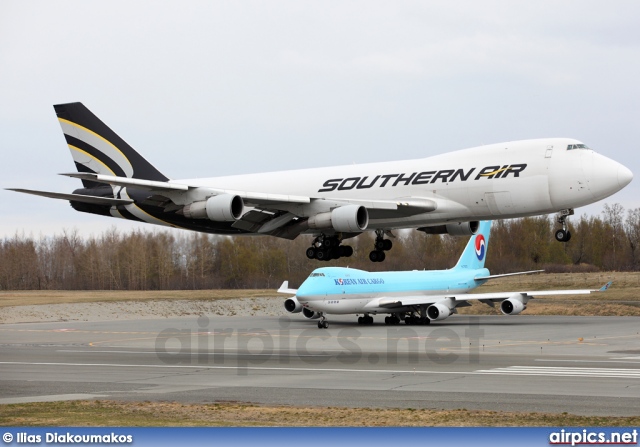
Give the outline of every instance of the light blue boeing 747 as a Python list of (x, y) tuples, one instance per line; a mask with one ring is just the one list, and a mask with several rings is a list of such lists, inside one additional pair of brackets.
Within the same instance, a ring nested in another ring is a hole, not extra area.
[(302, 312), (307, 319), (319, 319), (318, 328), (328, 328), (327, 314), (364, 314), (358, 318), (358, 324), (373, 324), (373, 314), (391, 314), (385, 317), (385, 324), (399, 324), (402, 319), (407, 324), (428, 324), (432, 321), (442, 320), (457, 312), (457, 308), (471, 305), (468, 301), (477, 300), (494, 308), (497, 302), (505, 315), (517, 315), (525, 309), (529, 300), (535, 296), (573, 294), (585, 294), (607, 290), (611, 282), (598, 289), (496, 292), (471, 294), (469, 292), (493, 278), (541, 272), (540, 270), (499, 275), (493, 275), (484, 267), (489, 241), (491, 221), (483, 221), (476, 235), (471, 237), (455, 267), (448, 270), (387, 272), (373, 272), (341, 267), (326, 267), (315, 269), (297, 290), (288, 288), (288, 281), (284, 282), (277, 292), (294, 295), (283, 303), (289, 313)]

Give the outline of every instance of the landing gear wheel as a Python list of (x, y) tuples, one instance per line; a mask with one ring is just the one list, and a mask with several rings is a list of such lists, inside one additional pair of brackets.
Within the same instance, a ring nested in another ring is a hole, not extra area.
[(314, 259), (316, 258), (317, 250), (315, 247), (311, 247), (306, 250), (306, 255), (308, 259)]
[(364, 325), (363, 321), (363, 317), (358, 317), (358, 324), (362, 325), (363, 323)]
[(328, 250), (323, 249), (319, 249), (316, 253), (316, 259), (321, 260), (319, 261), (324, 261), (329, 259), (329, 255)]
[(393, 245), (392, 241), (388, 239), (385, 239), (383, 242), (383, 248), (381, 248), (385, 251), (390, 251)]
[(555, 231), (555, 237), (557, 241), (567, 243), (571, 238), (571, 234), (566, 223), (567, 217), (574, 214), (574, 209), (565, 209), (560, 211), (560, 215), (557, 221), (562, 225), (562, 228)]
[(568, 230), (560, 229), (555, 232), (555, 237), (557, 241), (561, 242), (565, 242), (565, 243), (569, 241), (571, 237), (571, 233)]
[(380, 262), (384, 261), (385, 257), (386, 257), (384, 252), (382, 251), (375, 250), (371, 252), (370, 251), (369, 258), (372, 262)]
[(327, 322), (326, 320), (322, 322), (322, 325), (324, 329), (327, 329), (329, 326), (328, 320)]

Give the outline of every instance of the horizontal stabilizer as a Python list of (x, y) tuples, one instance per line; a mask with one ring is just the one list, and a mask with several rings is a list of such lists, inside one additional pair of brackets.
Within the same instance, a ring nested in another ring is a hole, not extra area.
[(34, 190), (22, 189), (7, 188), (7, 190), (41, 196), (50, 198), (59, 199), (91, 204), (116, 206), (119, 205), (125, 205), (133, 203), (133, 200), (127, 199), (121, 199), (105, 197), (74, 194), (69, 194)]
[(538, 273), (544, 272), (544, 270), (534, 270), (532, 271), (527, 271), (510, 273), (506, 274), (492, 275), (481, 277), (477, 277), (473, 279), (476, 281), (485, 280), (503, 277), (513, 276), (518, 275), (522, 275)]
[(169, 182), (147, 180), (124, 177), (113, 176), (101, 174), (87, 173), (64, 173), (59, 175), (75, 178), (124, 187), (131, 187), (148, 190), (182, 191), (186, 191), (190, 188), (186, 185), (169, 183)]

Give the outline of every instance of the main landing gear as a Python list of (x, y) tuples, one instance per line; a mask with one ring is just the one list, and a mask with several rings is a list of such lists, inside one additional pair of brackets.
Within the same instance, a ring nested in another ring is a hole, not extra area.
[(560, 211), (560, 215), (558, 218), (558, 222), (562, 225), (561, 229), (556, 230), (555, 235), (556, 240), (560, 242), (568, 242), (571, 238), (571, 234), (567, 227), (566, 221), (567, 217), (574, 214), (574, 209), (565, 209)]
[(372, 325), (374, 321), (372, 316), (368, 315), (370, 314), (365, 314), (364, 316), (358, 317), (358, 324), (365, 325)]
[(392, 247), (392, 241), (388, 239), (384, 239), (384, 230), (376, 230), (376, 239), (374, 243), (374, 250), (369, 253), (369, 259), (373, 262), (381, 262), (385, 260), (385, 251), (389, 251)]
[(325, 316), (323, 315), (318, 322), (318, 324), (317, 324), (319, 329), (327, 329), (329, 326), (329, 324)]
[(341, 239), (337, 236), (327, 237), (329, 236), (321, 235), (316, 237), (311, 246), (306, 251), (306, 256), (310, 259), (316, 259), (322, 261), (328, 261), (334, 259), (338, 259), (342, 257), (349, 257), (353, 255), (353, 248), (350, 246), (345, 246), (341, 245)]

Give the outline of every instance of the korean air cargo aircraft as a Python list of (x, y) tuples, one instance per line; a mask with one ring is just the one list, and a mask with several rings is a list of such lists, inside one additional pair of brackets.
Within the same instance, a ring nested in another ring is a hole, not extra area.
[[(307, 233), (315, 237), (305, 254), (310, 258), (324, 261), (352, 255), (353, 249), (342, 242), (366, 231), (374, 231), (377, 237), (369, 255), (371, 261), (380, 262), (393, 244), (387, 237), (396, 229), (413, 228), (427, 233), (469, 236), (477, 233), (479, 220), (521, 217), (560, 212), (556, 239), (565, 242), (571, 237), (565, 220), (578, 207), (592, 204), (621, 190), (632, 180), (633, 174), (624, 166), (596, 152), (580, 141), (568, 138), (548, 138), (487, 145), (419, 159), (196, 179), (172, 179), (151, 164), (80, 102), (53, 106), (77, 172), (62, 174), (80, 180), (83, 186), (70, 193), (19, 189), (15, 191), (68, 201), (77, 211), (221, 235), (267, 235), (291, 239)], [(194, 163), (185, 148), (176, 148), (175, 163)], [(209, 163), (217, 163), (214, 154)]]
[(479, 222), (478, 233), (471, 237), (455, 267), (448, 270), (384, 272), (374, 272), (338, 267), (325, 267), (314, 270), (297, 290), (288, 288), (288, 281), (284, 282), (278, 292), (295, 295), (284, 302), (285, 309), (291, 313), (301, 312), (307, 319), (319, 319), (318, 328), (328, 328), (327, 314), (363, 314), (358, 319), (359, 324), (372, 324), (374, 315), (385, 314), (385, 324), (399, 324), (403, 319), (406, 324), (428, 324), (432, 321), (444, 320), (456, 312), (458, 308), (470, 306), (469, 302), (475, 300), (493, 307), (497, 304), (505, 315), (517, 315), (526, 309), (528, 301), (535, 296), (574, 294), (586, 294), (608, 290), (611, 281), (598, 290), (563, 290), (498, 292), (470, 294), (470, 292), (490, 279), (507, 276), (541, 272), (541, 270), (497, 275), (491, 275), (488, 269), (484, 268), (490, 236), (491, 221)]

